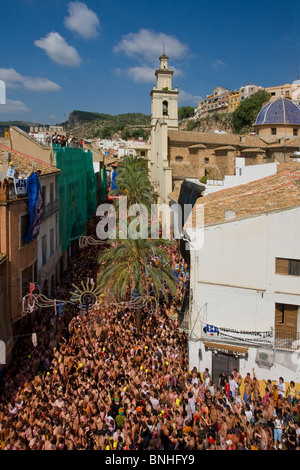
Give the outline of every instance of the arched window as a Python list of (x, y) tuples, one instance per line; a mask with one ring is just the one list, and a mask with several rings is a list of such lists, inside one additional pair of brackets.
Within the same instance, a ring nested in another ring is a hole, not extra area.
[(163, 116), (168, 116), (168, 103), (167, 101), (163, 101), (162, 105), (163, 107), (162, 112), (163, 110)]

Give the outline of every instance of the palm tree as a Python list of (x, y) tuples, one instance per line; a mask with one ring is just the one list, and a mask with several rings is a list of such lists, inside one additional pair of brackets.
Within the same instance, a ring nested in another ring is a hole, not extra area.
[[(117, 189), (112, 190), (110, 194), (114, 195), (118, 194), (127, 197), (127, 203), (129, 207), (135, 204), (143, 204), (149, 212), (151, 209), (151, 204), (155, 203), (157, 199), (154, 193), (154, 189), (150, 182), (148, 174), (148, 167), (147, 160), (138, 156), (129, 155), (124, 157), (124, 159), (118, 165), (116, 181)], [(118, 207), (118, 200), (116, 203), (116, 207)]]
[[(110, 243), (110, 247), (99, 256), (98, 260), (99, 264), (103, 266), (98, 278), (98, 284), (101, 289), (109, 291), (109, 295), (113, 298), (120, 300), (124, 299), (127, 293), (129, 288), (134, 297), (142, 296), (149, 291), (150, 282), (152, 284), (157, 298), (162, 294), (167, 301), (167, 291), (173, 296), (176, 292), (176, 283), (173, 270), (169, 264), (169, 256), (163, 248), (165, 246), (170, 246), (173, 242), (160, 239), (145, 239), (139, 238), (135, 239), (130, 238), (117, 241), (111, 239)], [(142, 315), (141, 311), (136, 309), (136, 324), (138, 331), (140, 331), (142, 320)]]

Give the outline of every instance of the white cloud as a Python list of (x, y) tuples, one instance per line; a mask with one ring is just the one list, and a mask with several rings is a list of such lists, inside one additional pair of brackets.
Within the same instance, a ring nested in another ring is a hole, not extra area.
[(136, 83), (150, 83), (155, 81), (155, 69), (152, 67), (146, 65), (144, 66), (139, 66), (133, 67), (126, 69), (116, 69), (114, 73), (118, 76), (125, 76), (130, 79), (134, 81)]
[[(119, 68), (114, 71), (117, 76), (125, 76), (129, 79), (134, 81), (136, 83), (156, 83), (155, 72), (155, 68), (148, 65), (140, 65), (142, 66), (137, 66), (126, 69), (121, 69)], [(176, 69), (172, 68), (172, 69), (176, 75), (181, 75), (184, 73), (180, 69)]]
[(79, 66), (81, 62), (81, 59), (76, 50), (73, 46), (70, 46), (60, 34), (56, 32), (51, 32), (45, 37), (38, 40), (34, 41), (34, 45), (44, 50), (50, 58), (52, 60), (57, 63), (61, 65), (70, 66)]
[(161, 32), (157, 33), (151, 30), (141, 29), (138, 33), (131, 33), (124, 35), (119, 43), (114, 47), (114, 52), (124, 52), (126, 56), (131, 57), (129, 58), (143, 59), (147, 61), (156, 61), (163, 51), (174, 60), (181, 59), (188, 54), (188, 47), (175, 37)]
[(45, 78), (39, 77), (35, 78), (27, 77), (25, 81), (24, 80), (24, 85), (27, 90), (41, 92), (47, 92), (52, 91), (56, 92), (61, 90), (61, 86), (56, 83), (49, 80)]
[(75, 1), (68, 4), (68, 10), (69, 16), (65, 17), (64, 22), (65, 27), (74, 32), (76, 32), (86, 40), (91, 39), (97, 37), (99, 33), (100, 23), (99, 19), (96, 13), (92, 10), (88, 8), (86, 4), (78, 1)]
[(179, 103), (188, 103), (192, 106), (193, 105), (198, 105), (199, 102), (203, 101), (203, 99), (201, 96), (197, 95), (193, 95), (189, 92), (187, 92), (183, 90), (179, 90), (179, 92), (178, 99)]
[(22, 113), (30, 111), (26, 104), (19, 100), (13, 100), (7, 99), (5, 104), (0, 105), (0, 116), (5, 113), (16, 114)]
[(11, 68), (0, 68), (0, 79), (4, 81), (7, 88), (16, 88), (18, 87), (23, 83), (24, 77), (18, 73), (15, 69)]
[(11, 68), (0, 68), (0, 80), (3, 80), (5, 83), (7, 88), (19, 88), (23, 86), (26, 89), (30, 91), (43, 92), (53, 91), (57, 91), (61, 90), (61, 86), (54, 82), (46, 78), (42, 77), (36, 77), (24, 76), (18, 73), (15, 69)]
[(222, 60), (218, 59), (216, 59), (216, 60), (212, 62), (212, 67), (217, 70), (226, 65)]

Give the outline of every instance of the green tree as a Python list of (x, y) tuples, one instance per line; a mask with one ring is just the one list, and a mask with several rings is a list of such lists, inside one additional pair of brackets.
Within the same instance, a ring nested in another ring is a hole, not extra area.
[[(156, 299), (162, 294), (167, 301), (168, 294), (175, 295), (176, 291), (176, 283), (173, 270), (169, 264), (170, 260), (168, 255), (164, 249), (165, 246), (170, 246), (173, 242), (160, 239), (127, 238), (123, 240), (109, 240), (110, 245), (108, 249), (101, 253), (98, 260), (101, 269), (98, 278), (98, 285), (103, 291), (107, 290), (110, 297), (119, 300), (124, 300), (129, 288), (132, 294), (136, 292), (142, 296), (150, 291), (150, 287), (154, 288)], [(143, 319), (143, 312), (139, 309), (135, 309), (136, 326), (138, 331), (141, 330)], [(156, 262), (153, 261), (155, 256)]]
[(181, 119), (182, 119), (194, 116), (195, 112), (195, 108), (191, 106), (183, 106), (178, 109), (178, 118)]
[[(138, 218), (135, 227), (136, 236), (132, 236), (130, 224), (135, 223), (133, 216), (124, 218), (120, 221), (120, 228), (126, 228), (127, 238), (123, 239), (108, 239), (109, 248), (100, 255), (98, 260), (101, 268), (98, 280), (98, 284), (102, 290), (108, 289), (110, 296), (118, 300), (124, 299), (129, 289), (132, 295), (143, 296), (145, 292), (149, 292), (150, 286), (154, 289), (157, 299), (162, 293), (166, 299), (168, 294), (176, 294), (176, 283), (168, 255), (163, 248), (174, 243), (166, 240), (150, 238), (149, 217), (152, 204), (156, 202), (156, 197), (148, 175), (148, 162), (140, 156), (125, 156), (118, 166), (116, 181), (118, 190), (111, 190), (111, 194), (118, 193), (127, 197), (128, 208), (134, 204), (142, 204), (147, 208), (146, 221), (146, 231), (143, 231)], [(141, 331), (143, 313), (138, 307), (135, 311), (137, 330)], [(116, 206), (119, 210), (117, 199)]]
[[(139, 156), (128, 155), (124, 157), (118, 166), (116, 180), (117, 189), (111, 191), (111, 195), (119, 194), (127, 197), (127, 203), (129, 207), (135, 204), (143, 204), (150, 213), (152, 204), (156, 203), (156, 197), (153, 186), (151, 184), (148, 173), (149, 173), (147, 160)], [(115, 206), (118, 207), (118, 200)]]
[(111, 138), (113, 133), (113, 129), (110, 127), (104, 127), (101, 131), (100, 133), (101, 137), (101, 139), (109, 139)]
[(239, 106), (232, 114), (232, 118), (233, 122), (234, 132), (241, 133), (243, 129), (247, 129), (252, 128), (258, 114), (264, 104), (270, 99), (271, 95), (267, 91), (263, 90), (259, 90), (255, 94), (241, 102)]
[(191, 131), (195, 129), (195, 128), (199, 126), (199, 120), (192, 120), (188, 121), (186, 129), (188, 130), (186, 131)]

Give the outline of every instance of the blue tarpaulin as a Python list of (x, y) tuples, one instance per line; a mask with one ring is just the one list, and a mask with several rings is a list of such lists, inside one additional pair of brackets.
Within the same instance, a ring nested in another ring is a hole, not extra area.
[(117, 189), (116, 179), (117, 175), (117, 171), (115, 171), (117, 170), (113, 171), (111, 179), (111, 190)]
[(37, 238), (39, 234), (40, 226), (42, 218), (43, 210), (43, 204), (41, 187), (38, 176), (36, 172), (35, 172), (27, 178), (27, 184), (28, 202), (30, 223), (29, 228), (25, 237), (25, 241), (29, 242)]

